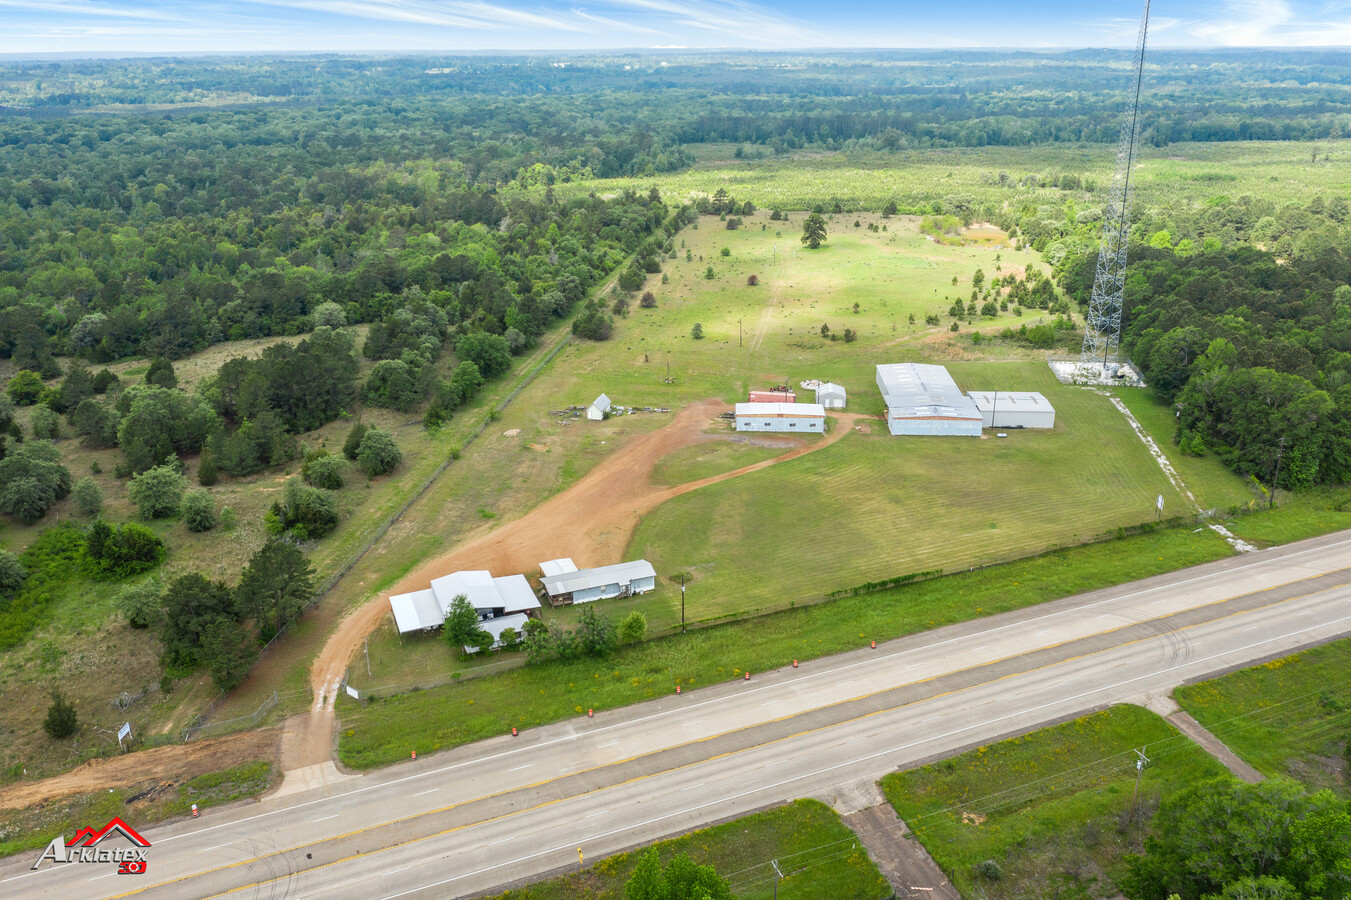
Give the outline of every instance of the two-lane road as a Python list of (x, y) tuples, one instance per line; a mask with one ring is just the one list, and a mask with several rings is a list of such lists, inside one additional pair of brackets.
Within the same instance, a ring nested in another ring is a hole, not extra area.
[(1339, 534), (955, 626), (732, 683), (472, 745), (309, 794), (284, 797), (150, 830), (150, 864), (147, 876), (107, 876), (111, 869), (81, 864), (27, 871), (36, 854), (0, 868), (0, 896), (113, 896), (136, 889), (150, 896), (199, 897), (237, 890), (236, 896), (452, 896), (475, 893), (576, 863), (578, 846), (591, 858), (801, 795), (822, 797), (905, 766), (1116, 703), (1165, 694), (1178, 684), (1351, 633), (1351, 535)]

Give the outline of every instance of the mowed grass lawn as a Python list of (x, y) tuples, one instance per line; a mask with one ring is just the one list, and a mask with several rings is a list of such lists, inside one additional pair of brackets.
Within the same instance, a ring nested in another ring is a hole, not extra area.
[(1314, 788), (1333, 787), (1351, 795), (1351, 778), (1343, 752), (1351, 735), (1351, 639), (1336, 642), (1175, 690), (1178, 703), (1249, 763), (1268, 776), (1283, 775), (1301, 780)]
[[(764, 900), (777, 896), (783, 900), (871, 900), (892, 897), (893, 891), (857, 841), (856, 836), (830, 808), (816, 800), (799, 800), (789, 804), (652, 845), (664, 864), (677, 854), (685, 853), (697, 864), (711, 866), (728, 881), (739, 900)], [(578, 873), (567, 874), (498, 895), (493, 900), (624, 900), (624, 886), (645, 849), (608, 857)], [(785, 877), (778, 884), (776, 896), (772, 861), (777, 859)]]
[[(1152, 712), (1133, 706), (1115, 706), (1105, 711), (988, 746), (924, 767), (887, 776), (881, 782), (884, 794), (965, 897), (1112, 897), (1119, 894), (1112, 879), (1120, 874), (1125, 853), (1139, 851), (1143, 833), (1140, 818), (1127, 822), (1135, 781), (1135, 748), (1145, 746), (1152, 761), (1141, 778), (1141, 806), (1146, 820), (1160, 798), (1197, 781), (1225, 774), (1221, 765)], [(991, 859), (1002, 869), (1003, 877), (995, 881), (975, 873), (974, 866)]]
[[(687, 571), (695, 577), (688, 596), (693, 618), (709, 618), (745, 609), (763, 607), (913, 572), (939, 569), (952, 571), (1032, 553), (1046, 547), (1083, 541), (1120, 527), (1154, 520), (1156, 496), (1163, 494), (1165, 517), (1190, 511), (1118, 411), (1103, 396), (1058, 384), (1043, 362), (952, 363), (949, 369), (961, 387), (1041, 390), (1057, 408), (1057, 425), (1052, 431), (1010, 431), (1007, 438), (892, 437), (880, 422), (870, 422), (871, 434), (854, 432), (815, 453), (675, 498), (646, 517), (637, 529), (629, 556), (650, 559), (661, 575)], [(660, 610), (647, 613), (654, 627), (668, 624)]]
[[(745, 671), (759, 672), (867, 645), (870, 639), (884, 640), (1223, 558), (1233, 552), (1226, 542), (1209, 530), (1174, 529), (1082, 547), (1075, 547), (1002, 565), (692, 631), (626, 647), (607, 659), (581, 659), (508, 669), (497, 674), (363, 703), (338, 696), (338, 754), (344, 765), (365, 770), (407, 759), (411, 750), (422, 754), (578, 715), (669, 695), (680, 685), (687, 689), (738, 678)], [(430, 671), (439, 656), (447, 670), (459, 665), (441, 642), (421, 637), (411, 647), (410, 670)], [(371, 646), (375, 673), (395, 671), (388, 658), (397, 654), (390, 631), (387, 640)], [(351, 671), (365, 675), (361, 657)], [(489, 659), (511, 660), (513, 654)]]

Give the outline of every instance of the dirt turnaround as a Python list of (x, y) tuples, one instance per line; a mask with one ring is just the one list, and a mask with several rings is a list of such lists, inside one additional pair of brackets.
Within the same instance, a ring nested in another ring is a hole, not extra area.
[(796, 447), (779, 456), (728, 472), (673, 487), (654, 486), (649, 478), (656, 463), (671, 452), (693, 444), (730, 439), (730, 435), (705, 432), (729, 406), (718, 401), (707, 401), (686, 406), (666, 427), (634, 439), (600, 463), (575, 484), (518, 519), (420, 565), (390, 589), (353, 610), (341, 622), (317, 656), (311, 670), (311, 685), (315, 700), (311, 712), (286, 729), (281, 756), (286, 770), (330, 761), (332, 753), (333, 704), (344, 672), (365, 638), (389, 612), (388, 596), (425, 588), (432, 579), (462, 569), (485, 569), (498, 573), (530, 572), (543, 560), (570, 556), (581, 568), (618, 563), (642, 516), (673, 497), (810, 453), (836, 442), (867, 416), (832, 411), (836, 426), (821, 441)]

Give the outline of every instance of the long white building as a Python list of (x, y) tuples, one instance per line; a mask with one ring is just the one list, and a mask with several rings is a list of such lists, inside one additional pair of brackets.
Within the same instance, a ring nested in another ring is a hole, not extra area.
[(941, 435), (980, 436), (984, 420), (974, 401), (961, 391), (943, 366), (927, 364), (906, 363), (876, 365), (876, 381), (887, 408), (886, 419), (892, 435)]
[(737, 403), (735, 409), (736, 431), (755, 431), (799, 433), (825, 433), (825, 409), (821, 404), (811, 403)]
[(651, 564), (644, 559), (589, 569), (577, 569), (570, 558), (541, 563), (542, 576), (541, 583), (551, 603), (555, 606), (642, 594), (655, 589), (656, 573)]

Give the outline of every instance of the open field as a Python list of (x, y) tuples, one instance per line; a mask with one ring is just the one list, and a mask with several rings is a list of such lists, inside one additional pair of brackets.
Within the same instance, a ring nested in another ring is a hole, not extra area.
[[(979, 198), (1030, 198), (1035, 202), (1060, 205), (1068, 194), (1054, 189), (999, 188), (991, 178), (1004, 171), (1014, 183), (1025, 175), (1063, 172), (1091, 176), (1103, 187), (1111, 177), (1114, 155), (1111, 146), (1067, 143), (1051, 147), (1003, 147), (920, 150), (893, 153), (816, 151), (763, 160), (733, 160), (731, 144), (701, 154), (700, 163), (688, 171), (637, 178), (580, 181), (559, 187), (566, 192), (646, 190), (655, 183), (665, 196), (683, 197), (713, 193), (721, 186), (740, 199), (751, 199), (757, 206), (799, 209), (840, 201), (848, 208), (879, 210), (891, 199), (903, 207), (918, 207), (946, 194), (966, 193)], [(1328, 157), (1312, 164), (1309, 147), (1303, 142), (1174, 143), (1164, 148), (1142, 147), (1133, 181), (1137, 204), (1171, 206), (1181, 199), (1198, 202), (1219, 194), (1236, 197), (1246, 194), (1301, 204), (1317, 192), (1351, 195), (1351, 174), (1343, 164), (1351, 148), (1351, 141), (1319, 141)], [(1068, 196), (1100, 205), (1102, 196), (1072, 191)]]
[[(815, 454), (671, 500), (641, 522), (629, 555), (651, 559), (660, 574), (688, 571), (695, 576), (690, 595), (695, 619), (716, 616), (919, 571), (952, 570), (1024, 555), (1049, 546), (1082, 541), (1118, 527), (1153, 520), (1156, 495), (1164, 495), (1164, 516), (1186, 514), (1190, 508), (1143, 448), (1123, 417), (1102, 396), (1058, 384), (1043, 362), (952, 363), (949, 368), (960, 386), (1041, 390), (1058, 409), (1054, 431), (1011, 431), (1007, 439), (892, 437), (878, 423), (870, 434), (855, 433)], [(647, 612), (653, 627), (666, 626), (672, 613), (656, 610)], [(857, 391), (862, 375), (842, 381)]]
[[(991, 898), (1114, 897), (1119, 893), (1111, 878), (1120, 872), (1124, 854), (1141, 850), (1142, 816), (1130, 817), (1136, 758), (1133, 748), (1145, 746), (1152, 761), (1140, 783), (1140, 809), (1146, 822), (1161, 797), (1198, 780), (1224, 775), (1223, 767), (1155, 714), (1135, 706), (1115, 706), (1105, 711), (988, 746), (928, 766), (887, 776), (880, 782), (889, 801), (964, 895)], [(992, 859), (1004, 873), (996, 880), (976, 874), (974, 866)]]
[[(870, 639), (885, 640), (1222, 558), (1231, 554), (1230, 546), (1210, 530), (1173, 529), (1059, 551), (971, 572), (701, 629), (627, 647), (606, 660), (585, 659), (509, 669), (493, 677), (468, 678), (454, 684), (361, 703), (338, 697), (338, 754), (344, 765), (366, 770), (407, 758), (410, 749), (428, 752), (580, 714), (587, 708), (612, 708), (673, 692), (676, 685), (699, 686), (738, 678), (744, 670), (762, 671), (788, 664), (793, 658), (812, 659), (865, 645)], [(443, 645), (422, 637), (413, 647), (420, 665), (433, 669), (436, 652), (442, 653), (446, 668), (458, 665)], [(401, 667), (395, 648), (387, 643), (372, 657), (377, 673), (398, 681)]]
[(1174, 695), (1180, 705), (1249, 763), (1268, 776), (1288, 776), (1315, 788), (1331, 787), (1351, 796), (1351, 775), (1344, 752), (1351, 733), (1351, 640), (1343, 640), (1176, 690)]
[[(862, 900), (891, 897), (892, 891), (862, 848), (853, 849), (856, 837), (833, 810), (816, 800), (799, 800), (792, 803), (654, 844), (663, 863), (683, 852), (697, 864), (711, 866), (730, 883), (733, 893), (741, 900), (765, 900), (778, 895), (783, 900), (819, 900), (823, 898)], [(642, 853), (634, 851), (603, 859), (579, 873), (565, 875), (497, 895), (493, 900), (621, 900), (625, 897), (624, 886)], [(776, 895), (770, 860), (778, 860), (785, 877), (778, 883)]]

